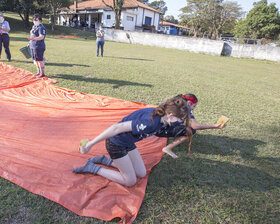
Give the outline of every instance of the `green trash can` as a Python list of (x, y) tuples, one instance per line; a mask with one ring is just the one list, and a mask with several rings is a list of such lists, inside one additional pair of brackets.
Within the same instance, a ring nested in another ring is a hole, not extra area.
[(25, 57), (27, 59), (31, 58), (31, 55), (30, 48), (27, 46), (20, 49), (20, 50)]

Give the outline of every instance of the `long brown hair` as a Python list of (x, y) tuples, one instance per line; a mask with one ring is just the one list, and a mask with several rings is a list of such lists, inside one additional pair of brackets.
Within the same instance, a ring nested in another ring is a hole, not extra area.
[(191, 141), (193, 135), (190, 127), (190, 115), (189, 117), (190, 111), (188, 107), (186, 99), (185, 101), (180, 95), (169, 99), (164, 103), (155, 108), (154, 112), (151, 116), (152, 121), (154, 116), (158, 116), (162, 117), (167, 114), (171, 114), (172, 112), (172, 115), (178, 118), (185, 120), (186, 134), (187, 132), (189, 151), (190, 153)]

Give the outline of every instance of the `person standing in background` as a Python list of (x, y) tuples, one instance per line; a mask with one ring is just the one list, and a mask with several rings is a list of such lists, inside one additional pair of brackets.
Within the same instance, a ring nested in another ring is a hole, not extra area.
[(42, 23), (42, 19), (41, 15), (37, 14), (36, 13), (33, 17), (33, 22), (34, 24), (31, 31), (30, 32), (30, 38), (27, 39), (30, 40), (29, 45), (34, 62), (36, 65), (38, 73), (34, 77), (39, 78), (45, 77), (44, 68), (45, 68), (44, 57), (44, 53), (46, 48), (44, 40), (46, 35), (46, 30)]
[(10, 39), (8, 33), (10, 31), (10, 27), (8, 21), (5, 20), (2, 12), (0, 12), (0, 57), (1, 59), (2, 46), (2, 42), (4, 47), (6, 55), (8, 61), (11, 61), (11, 54), (9, 49), (9, 45)]
[(99, 55), (99, 45), (101, 48), (101, 56), (103, 57), (104, 41), (104, 29), (103, 31), (102, 26), (100, 26), (99, 29), (96, 34), (97, 40), (96, 38), (97, 50), (97, 58)]

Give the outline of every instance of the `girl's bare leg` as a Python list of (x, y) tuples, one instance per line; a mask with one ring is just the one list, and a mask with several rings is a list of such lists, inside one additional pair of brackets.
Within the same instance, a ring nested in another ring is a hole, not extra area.
[(135, 171), (137, 177), (142, 178), (146, 176), (146, 168), (144, 164), (143, 160), (137, 148), (133, 150), (128, 152), (128, 154), (130, 158)]
[(108, 179), (126, 186), (132, 186), (136, 183), (137, 177), (136, 179), (136, 174), (131, 160), (129, 156), (127, 155), (123, 157), (118, 159), (113, 160), (113, 162), (111, 165), (119, 169), (119, 172), (101, 167), (97, 173), (99, 175)]

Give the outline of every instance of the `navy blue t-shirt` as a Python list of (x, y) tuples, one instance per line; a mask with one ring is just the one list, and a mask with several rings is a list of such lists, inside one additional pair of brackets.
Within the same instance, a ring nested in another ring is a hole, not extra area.
[(110, 138), (110, 142), (111, 141), (116, 145), (129, 147), (134, 146), (134, 143), (155, 134), (156, 132), (160, 130), (163, 125), (163, 123), (161, 123), (161, 117), (159, 116), (154, 116), (152, 121), (151, 116), (152, 112), (153, 113), (155, 108), (145, 108), (136, 111), (127, 116), (123, 118), (121, 122), (130, 121), (132, 121), (132, 132), (127, 132), (119, 134)]
[(35, 41), (31, 40), (30, 43), (30, 48), (35, 49), (45, 49), (45, 44), (44, 40), (46, 35), (46, 31), (45, 27), (41, 24), (38, 26), (33, 25), (32, 30), (30, 32), (30, 37), (32, 38), (39, 37), (40, 34), (44, 36), (44, 39), (39, 41)]
[[(187, 134), (185, 127), (184, 122), (180, 122), (178, 121), (173, 123), (169, 126), (170, 125), (163, 125), (162, 127), (155, 135), (159, 137), (173, 137), (186, 136)], [(193, 114), (190, 106), (188, 104), (189, 111), (190, 111), (189, 115), (191, 119), (195, 119), (194, 115)], [(197, 131), (191, 128), (192, 133), (195, 134), (196, 132)]]

